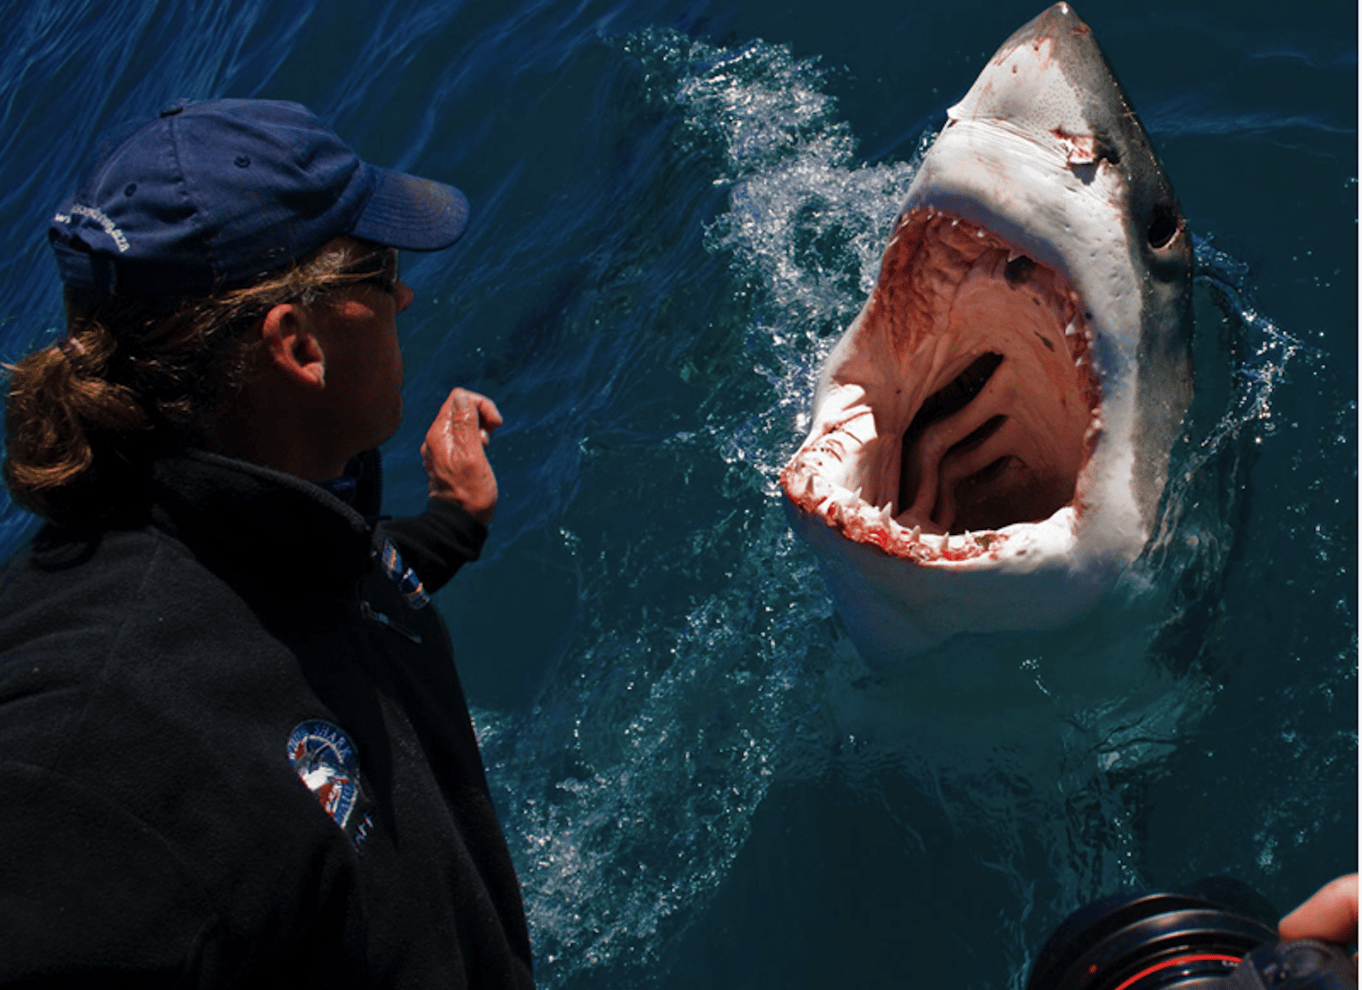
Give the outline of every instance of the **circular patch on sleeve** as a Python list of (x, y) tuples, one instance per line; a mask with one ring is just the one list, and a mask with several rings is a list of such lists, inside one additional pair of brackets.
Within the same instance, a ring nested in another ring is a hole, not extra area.
[(288, 758), (296, 773), (340, 828), (357, 841), (362, 838), (367, 826), (367, 798), (362, 787), (357, 751), (347, 734), (334, 724), (323, 720), (308, 720), (299, 724), (293, 729), (288, 742)]

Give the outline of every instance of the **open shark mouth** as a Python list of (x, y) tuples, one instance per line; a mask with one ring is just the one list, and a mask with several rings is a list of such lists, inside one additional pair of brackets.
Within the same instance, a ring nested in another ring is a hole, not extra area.
[(883, 337), (861, 381), (831, 389), (817, 415), (825, 423), (823, 434), (805, 445), (781, 474), (782, 484), (793, 503), (849, 538), (922, 563), (996, 554), (1021, 525), (1045, 521), (1068, 507), (1073, 525), (1082, 509), (1083, 474), (1100, 432), (1101, 387), (1092, 367), (1090, 330), (1081, 299), (1063, 274), (1032, 259), (980, 225), (922, 206), (901, 219), (884, 257), (879, 283), (862, 319), (861, 334), (873, 330)]

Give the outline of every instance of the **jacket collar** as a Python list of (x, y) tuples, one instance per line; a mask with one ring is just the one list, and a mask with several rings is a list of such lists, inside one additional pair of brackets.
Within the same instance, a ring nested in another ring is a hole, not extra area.
[[(180, 540), (214, 569), (213, 561), (270, 585), (297, 583), (328, 586), (351, 585), (368, 569), (373, 550), (373, 526), (366, 516), (321, 487), (272, 469), (206, 451), (188, 451), (157, 459), (150, 473), (151, 523)], [(379, 495), (373, 476), (360, 478), (358, 506), (376, 515)]]

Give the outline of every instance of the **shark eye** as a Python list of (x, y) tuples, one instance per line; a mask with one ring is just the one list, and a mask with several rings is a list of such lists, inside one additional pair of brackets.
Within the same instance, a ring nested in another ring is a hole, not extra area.
[(1168, 204), (1161, 203), (1155, 206), (1152, 214), (1147, 232), (1147, 241), (1152, 248), (1159, 249), (1166, 247), (1175, 237), (1179, 228), (1178, 218), (1174, 209)]

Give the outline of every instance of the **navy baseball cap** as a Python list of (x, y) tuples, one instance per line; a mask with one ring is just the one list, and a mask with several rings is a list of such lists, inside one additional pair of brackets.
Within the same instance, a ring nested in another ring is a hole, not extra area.
[(64, 284), (120, 296), (196, 296), (249, 283), (303, 259), (336, 236), (347, 235), (401, 249), (427, 251), (451, 246), (463, 232), (469, 211), (466, 197), (454, 187), (365, 163), (308, 109), (296, 103), (248, 99), (225, 99), (199, 102), (178, 101), (153, 118), (131, 121), (101, 136), (81, 190), (58, 210), (48, 228)]

